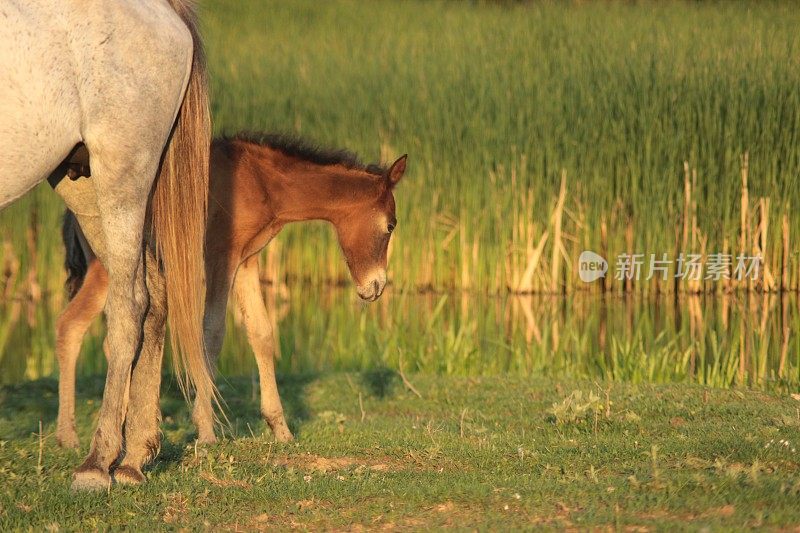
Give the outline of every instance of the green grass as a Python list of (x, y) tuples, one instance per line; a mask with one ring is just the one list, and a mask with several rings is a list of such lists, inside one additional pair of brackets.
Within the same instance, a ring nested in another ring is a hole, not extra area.
[[(241, 529), (274, 528), (329, 529), (363, 527), (487, 529), (589, 527), (679, 529), (768, 527), (789, 528), (800, 526), (800, 454), (800, 401), (788, 397), (748, 391), (723, 391), (694, 386), (615, 385), (550, 379), (410, 377), (422, 399), (409, 392), (395, 373), (385, 372), (294, 376), (280, 383), (289, 421), (299, 438), (296, 444), (280, 445), (263, 436), (249, 380), (232, 380), (222, 386), (232, 420), (233, 437), (206, 449), (194, 447), (187, 409), (171, 382), (162, 403), (165, 416), (163, 450), (148, 474), (148, 483), (138, 488), (112, 487), (108, 494), (71, 494), (68, 481), (81, 455), (56, 448), (53, 438), (56, 384), (50, 379), (0, 389), (0, 476), (0, 530), (58, 528), (62, 530), (184, 528)], [(100, 400), (101, 380), (79, 383), (79, 432), (85, 445)], [(38, 421), (43, 420), (43, 440), (38, 439)]]

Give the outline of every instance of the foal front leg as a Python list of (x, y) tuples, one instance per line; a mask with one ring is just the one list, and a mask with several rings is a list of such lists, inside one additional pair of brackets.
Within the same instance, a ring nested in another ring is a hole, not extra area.
[(167, 314), (167, 308), (165, 280), (153, 252), (147, 251), (145, 264), (147, 287), (150, 298), (147, 313), (144, 321), (142, 347), (132, 371), (129, 405), (125, 422), (125, 445), (124, 456), (119, 466), (114, 472), (114, 478), (118, 483), (137, 484), (146, 480), (141, 470), (145, 464), (155, 458), (160, 448), (160, 436), (159, 427), (161, 419), (161, 413), (159, 404), (161, 371)]
[(56, 438), (59, 445), (68, 448), (77, 448), (79, 443), (75, 427), (75, 371), (84, 335), (105, 304), (108, 287), (108, 278), (105, 270), (98, 260), (92, 260), (89, 264), (87, 272), (80, 289), (64, 310), (57, 320), (56, 353), (59, 369), (59, 401)]
[(273, 333), (261, 292), (257, 256), (253, 256), (242, 264), (236, 276), (234, 291), (242, 312), (249, 342), (254, 352), (259, 372), (261, 403), (261, 413), (278, 442), (287, 442), (293, 440), (293, 436), (286, 423), (276, 381), (274, 362), (275, 346)]

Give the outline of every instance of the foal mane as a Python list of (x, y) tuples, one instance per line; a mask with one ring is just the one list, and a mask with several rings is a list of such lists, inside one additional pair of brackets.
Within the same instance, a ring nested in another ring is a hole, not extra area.
[(340, 165), (346, 168), (363, 171), (376, 176), (383, 176), (388, 170), (380, 164), (364, 164), (355, 153), (342, 149), (333, 149), (323, 148), (310, 141), (291, 134), (254, 132), (243, 132), (230, 137), (226, 136), (219, 140), (224, 143), (237, 141), (269, 148), (278, 151), (287, 156), (299, 159), (317, 165)]

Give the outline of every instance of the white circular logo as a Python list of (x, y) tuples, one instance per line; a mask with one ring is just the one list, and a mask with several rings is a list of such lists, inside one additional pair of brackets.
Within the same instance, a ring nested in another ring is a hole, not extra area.
[(590, 283), (604, 277), (608, 270), (608, 263), (605, 258), (592, 251), (586, 250), (579, 255), (579, 276), (582, 281), (586, 283)]

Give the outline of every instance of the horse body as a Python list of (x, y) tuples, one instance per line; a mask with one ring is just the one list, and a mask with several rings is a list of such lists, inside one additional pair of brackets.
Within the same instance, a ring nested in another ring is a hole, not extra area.
[[(193, 292), (202, 281), (202, 269), (193, 275), (190, 266), (202, 263), (202, 223), (167, 231), (166, 215), (153, 214), (153, 231), (166, 245), (181, 239), (187, 258), (164, 253), (164, 263), (184, 265), (185, 280), (176, 284), (171, 269), (166, 290), (153, 286), (145, 272), (155, 264), (146, 258), (142, 247), (148, 201), (158, 174), (156, 195), (164, 212), (180, 210), (181, 205), (203, 204), (207, 190), (208, 126), (203, 126), (200, 114), (183, 113), (168, 144), (179, 110), (202, 107), (205, 94), (197, 89), (202, 72), (198, 69), (198, 49), (190, 11), (183, 0), (8, 0), (0, 4), (0, 206), (4, 207), (47, 178), (79, 218), (88, 240), (109, 273), (109, 293), (105, 309), (108, 319), (107, 353), (109, 365), (103, 404), (89, 455), (74, 477), (74, 489), (104, 489), (110, 482), (109, 468), (122, 452), (122, 425), (126, 422), (126, 449), (150, 447), (157, 432), (158, 385), (153, 396), (151, 375), (160, 364), (160, 343), (164, 337), (154, 310), (164, 311), (167, 297), (180, 316), (176, 329), (187, 354), (189, 372), (199, 391), (212, 386), (205, 366), (200, 329), (202, 304)], [(92, 167), (92, 179), (71, 180), (52, 174), (80, 142), (85, 145)], [(170, 162), (185, 159), (198, 161), (196, 174)], [(195, 219), (204, 219), (205, 210), (199, 207), (192, 211)], [(175, 187), (180, 172), (184, 188)], [(170, 164), (159, 167), (163, 156)]]
[[(129, 0), (116, 2), (63, 0), (26, 0), (5, 2), (0, 9), (0, 66), (0, 207), (4, 207), (46, 178), (79, 142), (84, 141), (96, 151), (102, 146), (131, 145), (127, 132), (136, 131), (144, 146), (163, 146), (163, 140), (175, 119), (187, 81), (192, 52), (192, 38), (182, 21), (166, 2)], [(162, 98), (169, 97), (155, 113), (141, 113), (136, 103)], [(143, 176), (134, 184), (149, 191), (153, 180)], [(166, 119), (155, 125), (150, 114), (168, 113)], [(176, 74), (172, 79), (165, 78), (164, 72)]]
[(81, 138), (81, 115), (76, 77), (72, 65), (71, 53), (67, 41), (53, 32), (52, 19), (63, 15), (57, 1), (33, 3), (5, 2), (0, 8), (0, 66), (0, 174), (0, 208), (5, 207), (46, 178)]
[[(359, 293), (364, 299), (373, 300), (380, 296), (385, 283), (386, 253), (391, 232), (396, 223), (393, 189), (405, 171), (405, 155), (387, 169), (362, 165), (351, 154), (344, 152), (323, 152), (284, 138), (269, 136), (264, 140), (257, 141), (240, 138), (215, 141), (212, 148), (206, 257), (207, 296), (204, 324), (206, 346), (213, 367), (221, 347), (225, 331), (225, 316), (229, 293), (232, 289), (240, 307), (247, 335), (259, 368), (262, 415), (279, 441), (291, 441), (292, 435), (286, 423), (275, 380), (273, 331), (263, 301), (256, 254), (273, 239), (286, 224), (306, 220), (325, 220), (333, 225)], [(57, 349), (60, 373), (58, 441), (67, 446), (77, 445), (74, 423), (74, 370), (83, 336), (93, 320), (101, 311), (106, 292), (107, 278), (103, 269), (92, 257), (91, 250), (80, 244), (80, 233), (68, 215), (65, 221), (65, 243), (71, 252), (68, 262), (71, 280), (82, 280), (82, 285), (58, 320)], [(193, 415), (202, 443), (215, 441), (210, 397), (198, 393)]]

